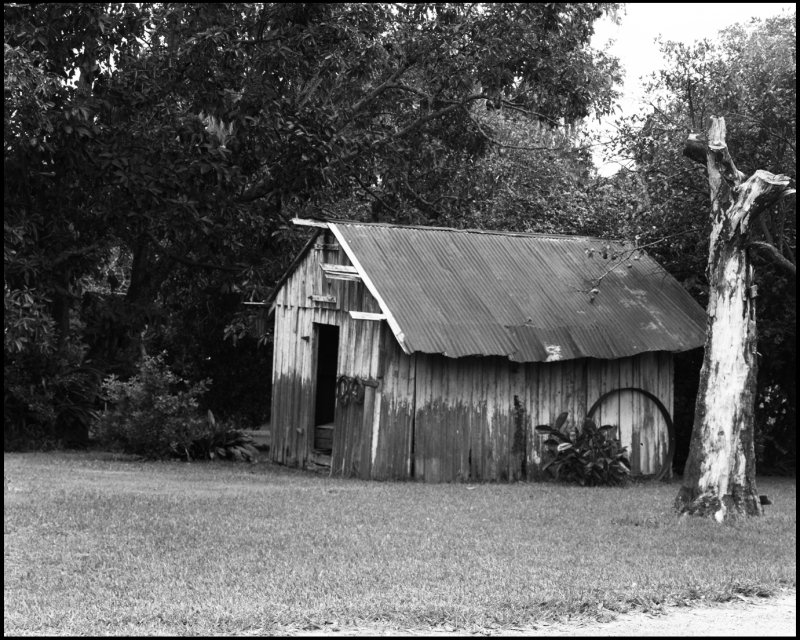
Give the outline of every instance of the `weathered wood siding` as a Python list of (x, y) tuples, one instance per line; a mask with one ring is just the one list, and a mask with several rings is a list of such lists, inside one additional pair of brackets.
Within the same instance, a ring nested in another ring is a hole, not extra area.
[[(325, 234), (286, 281), (276, 297), (271, 456), (274, 461), (293, 466), (306, 466), (313, 448), (316, 387), (316, 323), (339, 326), (338, 376), (356, 377), (365, 382), (363, 401), (336, 402), (331, 461), (331, 473), (373, 479), (417, 478), (427, 482), (534, 479), (540, 476), (544, 438), (533, 431), (537, 424), (552, 424), (562, 411), (570, 412), (568, 426), (574, 426), (604, 392), (628, 386), (642, 388), (656, 395), (672, 414), (673, 362), (671, 353), (659, 352), (615, 360), (584, 359), (545, 363), (513, 363), (502, 357), (469, 357), (454, 359), (439, 355), (403, 353), (385, 321), (353, 320), (348, 311), (381, 312), (378, 304), (360, 281), (327, 281), (319, 263), (350, 265), (331, 234)], [(665, 422), (654, 403), (639, 393), (623, 392), (607, 397), (594, 416), (598, 424), (617, 424), (620, 440), (629, 448), (634, 474), (655, 474), (667, 453), (668, 439)], [(334, 296), (335, 302), (320, 302), (311, 296)]]
[(375, 479), (404, 479), (413, 477), (412, 457), (413, 445), (415, 401), (415, 385), (417, 356), (404, 354), (386, 322), (382, 322), (380, 366), (381, 377), (376, 410), (377, 419), (373, 423), (372, 452), (372, 470), (371, 477)]
[[(336, 374), (369, 379), (376, 378), (377, 357), (375, 345), (380, 342), (381, 322), (353, 320), (348, 312), (352, 310), (379, 313), (380, 308), (361, 282), (349, 281), (327, 281), (320, 267), (321, 263), (349, 265), (349, 261), (331, 234), (324, 234), (286, 281), (275, 299), (275, 319), (272, 406), (272, 434), (271, 457), (273, 461), (293, 466), (305, 466), (313, 446), (313, 430), (316, 390), (316, 349), (314, 323), (339, 326), (339, 351)], [(336, 416), (333, 440), (332, 465), (340, 472), (356, 471), (358, 475), (369, 475), (369, 468), (362, 465), (362, 460), (370, 461), (370, 455), (364, 456), (364, 448), (372, 445), (364, 437), (365, 432), (371, 433), (374, 411), (375, 387), (366, 387), (364, 404), (353, 403), (344, 407), (337, 401)], [(319, 302), (311, 296), (335, 296), (335, 302)]]
[[(387, 349), (383, 383), (383, 408), (375, 446), (377, 454), (372, 474), (374, 478), (417, 478), (427, 482), (535, 479), (541, 475), (544, 437), (534, 433), (536, 424), (553, 424), (560, 412), (569, 412), (568, 428), (576, 427), (602, 393), (627, 385), (653, 392), (672, 413), (672, 354), (654, 353), (610, 361), (587, 359), (560, 362), (516, 364), (499, 357), (470, 357), (457, 359), (421, 354), (407, 356), (398, 349)], [(623, 445), (628, 447), (635, 475), (655, 473), (667, 454), (668, 438), (665, 421), (653, 402), (637, 392), (621, 392), (606, 399), (594, 415), (599, 424), (617, 424)]]

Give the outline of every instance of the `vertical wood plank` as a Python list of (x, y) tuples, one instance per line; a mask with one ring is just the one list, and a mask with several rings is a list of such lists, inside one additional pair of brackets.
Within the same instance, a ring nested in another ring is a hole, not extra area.
[(437, 460), (437, 482), (445, 481), (450, 470), (449, 468), (450, 456), (444, 445), (447, 441), (450, 424), (449, 417), (446, 410), (448, 375), (448, 363), (450, 359), (439, 356), (433, 356), (434, 362), (432, 368), (433, 377), (432, 394), (432, 404), (435, 408), (435, 416), (432, 430), (434, 437), (434, 444), (429, 455)]
[[(586, 411), (588, 412), (594, 404), (602, 395), (604, 372), (602, 361), (594, 358), (588, 358), (586, 364)], [(604, 413), (605, 403), (601, 403), (593, 415), (593, 418), (598, 426), (609, 423), (604, 418)]]
[(580, 360), (569, 360), (559, 363), (562, 374), (562, 385), (563, 395), (562, 399), (564, 410), (569, 412), (576, 428), (581, 429), (583, 416), (579, 413), (575, 390), (578, 367), (580, 366)]
[(458, 391), (457, 420), (458, 447), (456, 454), (456, 460), (457, 476), (460, 481), (469, 481), (469, 464), (468, 460), (469, 444), (469, 438), (468, 415), (471, 410), (471, 389), (469, 381), (471, 358), (461, 358), (458, 362), (458, 370), (456, 378)]
[(512, 479), (516, 481), (523, 479), (523, 467), (526, 466), (527, 418), (526, 407), (525, 367), (521, 364), (517, 363), (510, 363), (510, 386), (509, 395), (511, 403), (510, 430), (510, 470)]
[(470, 458), (470, 450), (472, 445), (471, 424), (475, 408), (473, 404), (472, 381), (475, 358), (472, 357), (463, 359), (461, 380), (462, 400), (463, 405), (461, 411), (461, 448), (459, 465), (461, 470), (462, 478), (467, 481), (471, 479)]
[(509, 402), (508, 393), (508, 368), (499, 363), (497, 358), (492, 358), (492, 364), (495, 371), (495, 378), (496, 384), (494, 396), (496, 400), (494, 424), (496, 437), (495, 444), (498, 480), (508, 481), (509, 455), (508, 421), (507, 417), (509, 412), (508, 406)]
[[(635, 441), (633, 432), (635, 416), (633, 402), (635, 393), (628, 391), (616, 394), (619, 400), (619, 414), (621, 438), (622, 443), (627, 444), (630, 455), (632, 473), (640, 475), (640, 468), (639, 464), (641, 444), (638, 439), (638, 433)], [(633, 371), (633, 358), (628, 358), (620, 359), (620, 373), (619, 384), (621, 388), (634, 386)]]
[[(644, 419), (645, 428), (649, 425), (651, 443), (647, 447), (649, 456), (647, 465), (649, 474), (656, 473), (666, 458), (667, 450), (665, 446), (666, 440), (666, 424), (660, 412), (656, 406), (650, 399), (643, 397), (643, 403), (646, 408)], [(660, 360), (657, 353), (652, 352), (643, 355), (643, 372), (642, 387), (659, 397), (659, 374)]]
[(441, 395), (441, 367), (436, 366), (436, 356), (428, 356), (427, 361), (427, 371), (426, 379), (428, 383), (426, 398), (428, 409), (426, 416), (426, 439), (427, 445), (425, 453), (425, 481), (441, 482), (441, 468), (442, 464), (440, 443), (442, 427), (439, 417), (439, 407)]
[[(620, 394), (615, 393), (610, 395), (603, 403), (603, 421), (600, 426), (608, 424), (617, 426), (616, 437), (619, 439), (623, 446), (627, 446), (630, 454), (630, 444), (629, 440), (625, 440), (620, 421)], [(604, 373), (601, 386), (601, 390), (603, 394), (621, 388), (620, 374), (622, 359), (612, 359), (604, 362), (602, 366)]]
[(361, 427), (361, 448), (359, 457), (358, 474), (361, 479), (368, 479), (371, 477), (372, 467), (371, 463), (372, 457), (372, 420), (374, 415), (376, 399), (376, 389), (371, 386), (366, 386), (364, 390), (364, 397), (363, 408), (361, 412), (363, 420)]
[[(374, 357), (372, 366), (373, 372), (372, 376), (378, 385), (375, 390), (374, 408), (370, 420), (371, 437), (370, 460), (370, 477), (374, 478), (376, 474), (375, 466), (377, 462), (377, 455), (380, 439), (380, 417), (383, 398), (383, 374), (386, 356), (381, 328), (383, 323), (376, 322), (373, 333)], [(398, 423), (393, 427), (398, 431), (402, 430), (402, 425)]]
[[(638, 441), (639, 461), (640, 472), (644, 475), (649, 474), (650, 456), (650, 448), (652, 444), (652, 420), (647, 425), (648, 407), (651, 404), (647, 398), (640, 393), (631, 392), (632, 420), (632, 440), (634, 444)], [(632, 381), (631, 386), (644, 389), (646, 377), (646, 362), (644, 354), (640, 354), (632, 358)]]
[(423, 354), (416, 354), (415, 397), (415, 411), (414, 476), (424, 481), (426, 472), (425, 465), (425, 454), (427, 449), (426, 416), (428, 385), (428, 375), (427, 356)]
[[(549, 363), (537, 363), (537, 387), (539, 399), (538, 405), (538, 417), (537, 424), (553, 426), (554, 422), (553, 408), (551, 404), (550, 381)], [(538, 438), (538, 444), (541, 455), (546, 455), (546, 451), (543, 443), (546, 438), (541, 435)]]
[(492, 400), (493, 386), (493, 370), (487, 363), (488, 358), (483, 357), (481, 361), (481, 367), (479, 378), (478, 394), (481, 398), (482, 407), (481, 418), (481, 439), (480, 443), (481, 455), (480, 462), (482, 470), (481, 475), (483, 480), (492, 480), (497, 477), (493, 475), (494, 463), (493, 440), (493, 427), (492, 422), (494, 409)]
[(538, 395), (538, 381), (536, 363), (525, 363), (524, 366), (526, 373), (526, 396), (528, 423), (529, 432), (526, 455), (527, 455), (527, 463), (528, 479), (538, 479), (540, 474), (541, 456), (541, 451), (539, 441), (540, 439), (535, 430), (535, 427), (540, 424), (538, 409), (539, 402)]
[[(350, 404), (338, 397), (338, 383), (337, 386), (337, 395), (333, 437), (332, 442), (331, 475), (342, 475), (346, 474), (347, 458), (347, 429), (350, 419)], [(337, 380), (344, 375), (351, 375), (351, 359), (348, 352), (351, 339), (351, 322), (343, 317), (339, 329), (339, 350), (337, 358)]]
[(486, 364), (487, 359), (482, 356), (476, 380), (475, 394), (480, 398), (480, 408), (477, 444), (479, 452), (478, 459), (480, 479), (485, 480), (490, 480), (492, 476), (491, 423), (491, 405), (488, 395), (490, 387), (489, 379), (492, 371)]
[[(359, 475), (362, 430), (363, 426), (363, 405), (352, 400), (349, 405), (350, 418), (347, 424), (347, 465), (346, 472), (347, 476)], [(358, 322), (351, 319), (348, 323), (352, 333), (352, 340), (348, 348), (352, 361), (352, 377), (360, 377), (363, 371), (363, 365), (365, 353), (363, 322)]]
[(458, 447), (458, 431), (456, 403), (458, 398), (458, 390), (456, 381), (458, 366), (457, 361), (452, 358), (444, 358), (447, 362), (445, 373), (446, 382), (444, 389), (443, 422), (447, 424), (447, 428), (442, 434), (441, 450), (442, 456), (446, 459), (445, 470), (442, 477), (443, 481), (451, 482), (456, 479), (457, 471)]
[[(507, 421), (506, 442), (508, 476), (509, 480), (517, 481), (521, 478), (520, 455), (516, 448), (518, 440), (522, 437), (517, 433), (518, 427), (518, 418), (522, 420), (522, 415), (517, 406), (521, 407), (521, 399), (518, 391), (519, 365), (514, 365), (505, 359), (498, 359), (507, 373), (506, 408)], [(517, 396), (517, 403), (513, 400)]]
[[(657, 352), (658, 380), (658, 391), (656, 393), (672, 419), (673, 409), (673, 354), (665, 351)], [(658, 411), (658, 418), (662, 436), (661, 443), (661, 447), (666, 457), (669, 446), (669, 437), (666, 422)], [(672, 469), (670, 468), (667, 473), (666, 478), (672, 478)]]
[(297, 433), (296, 429), (297, 411), (299, 400), (300, 385), (297, 381), (298, 377), (296, 354), (298, 334), (299, 311), (295, 310), (291, 317), (290, 332), (291, 330), (290, 339), (288, 343), (290, 350), (290, 371), (292, 382), (289, 395), (287, 434), (287, 440), (286, 445), (287, 449), (286, 464), (294, 465), (296, 461), (297, 451)]
[(431, 446), (432, 435), (429, 431), (430, 424), (431, 376), (430, 358), (426, 355), (420, 355), (417, 362), (418, 366), (417, 373), (417, 427), (418, 441), (417, 458), (420, 477), (423, 481), (428, 481), (431, 473), (428, 464), (429, 456), (428, 452)]
[(506, 416), (508, 412), (507, 375), (507, 369), (499, 364), (496, 358), (492, 358), (495, 385), (494, 390), (495, 407), (494, 416), (494, 425), (496, 461), (496, 480), (503, 481), (508, 481), (508, 432)]
[(281, 411), (280, 401), (282, 393), (282, 360), (281, 353), (283, 342), (283, 329), (282, 325), (283, 311), (283, 306), (276, 306), (274, 313), (273, 363), (271, 407), (270, 416), (271, 428), (270, 459), (274, 462), (281, 462), (277, 453), (281, 450), (283, 417)]
[(484, 426), (483, 422), (484, 402), (480, 394), (481, 384), (481, 358), (473, 357), (470, 369), (470, 387), (469, 436), (469, 450), (468, 454), (470, 473), (470, 480), (479, 481), (483, 478), (482, 451), (482, 441)]
[(309, 429), (309, 414), (308, 410), (309, 404), (313, 404), (314, 399), (311, 393), (311, 383), (312, 379), (306, 346), (311, 344), (312, 337), (308, 342), (300, 339), (300, 336), (309, 335), (306, 325), (306, 321), (310, 321), (311, 313), (302, 309), (298, 314), (298, 336), (295, 343), (299, 377), (300, 382), (299, 386), (300, 400), (298, 406), (296, 429), (300, 430), (297, 440), (297, 462), (301, 468), (305, 466), (308, 450), (308, 437), (309, 431), (313, 431), (313, 427)]
[[(418, 358), (417, 353), (406, 357), (408, 382), (408, 395), (411, 399), (408, 408), (410, 419), (408, 427), (408, 444), (405, 453), (407, 456), (407, 473), (410, 478), (414, 477), (413, 468), (415, 454), (416, 440), (416, 429), (415, 425), (417, 401), (416, 392), (417, 366)], [(398, 353), (400, 351), (399, 346), (397, 346)]]
[[(670, 416), (670, 419), (674, 421), (674, 383), (675, 367), (674, 354), (665, 352), (665, 358), (667, 359), (666, 376), (664, 383), (665, 387), (664, 392), (665, 396), (668, 400), (665, 404)], [(671, 479), (673, 476), (673, 472), (670, 468), (668, 477)]]
[(431, 482), (442, 482), (447, 471), (448, 457), (443, 446), (446, 440), (446, 434), (448, 423), (444, 406), (446, 396), (447, 370), (443, 363), (444, 357), (433, 355), (430, 364), (431, 377), (430, 398), (431, 413), (429, 424), (430, 446), (426, 456), (427, 460), (426, 466), (431, 466)]

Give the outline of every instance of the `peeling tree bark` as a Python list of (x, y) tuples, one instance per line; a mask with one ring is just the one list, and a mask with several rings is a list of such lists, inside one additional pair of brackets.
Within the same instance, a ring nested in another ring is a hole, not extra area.
[(760, 515), (762, 511), (756, 487), (753, 415), (757, 368), (756, 339), (755, 290), (752, 282), (753, 272), (747, 251), (749, 226), (762, 211), (779, 199), (795, 191), (789, 187), (790, 177), (759, 170), (747, 179), (735, 166), (727, 147), (724, 117), (712, 117), (706, 141), (690, 134), (683, 155), (706, 165), (712, 204), (712, 225), (708, 266), (709, 293), (707, 332), (689, 456), (685, 468), (682, 486), (675, 501), (675, 507), (681, 513), (713, 517), (720, 522), (736, 514)]

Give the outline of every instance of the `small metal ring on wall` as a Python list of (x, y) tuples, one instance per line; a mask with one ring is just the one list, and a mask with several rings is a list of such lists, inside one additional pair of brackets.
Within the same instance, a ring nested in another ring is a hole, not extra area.
[(350, 397), (349, 391), (350, 389), (350, 378), (345, 375), (340, 375), (337, 380), (336, 391), (337, 398), (342, 401), (343, 405), (349, 403)]
[(364, 400), (364, 386), (362, 381), (357, 377), (353, 377), (350, 381), (348, 392), (350, 400), (355, 402), (358, 404), (363, 404)]
[(599, 407), (605, 399), (614, 394), (626, 391), (631, 391), (640, 393), (652, 400), (656, 405), (660, 411), (666, 423), (668, 435), (668, 449), (666, 459), (658, 471), (655, 475), (655, 480), (663, 480), (669, 471), (671, 467), (674, 456), (676, 443), (676, 439), (674, 427), (670, 414), (659, 398), (650, 392), (637, 387), (625, 387), (612, 390), (605, 393), (593, 404), (587, 414), (587, 418), (593, 418), (593, 414)]
[(339, 399), (344, 405), (354, 402), (362, 405), (364, 401), (365, 389), (364, 381), (357, 377), (352, 377), (345, 375), (340, 375), (337, 380), (336, 394)]

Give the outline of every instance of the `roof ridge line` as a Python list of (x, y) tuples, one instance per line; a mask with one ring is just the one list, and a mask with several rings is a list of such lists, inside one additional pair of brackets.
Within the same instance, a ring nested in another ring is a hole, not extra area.
[(368, 222), (356, 220), (338, 219), (320, 219), (320, 221), (332, 224), (368, 226), (433, 231), (443, 231), (448, 232), (525, 237), (533, 237), (578, 240), (591, 240), (624, 243), (628, 241), (617, 238), (603, 238), (598, 236), (532, 232), (521, 232), (470, 228), (462, 229), (451, 227), (444, 227), (424, 225), (407, 225), (398, 223), (376, 222)]

